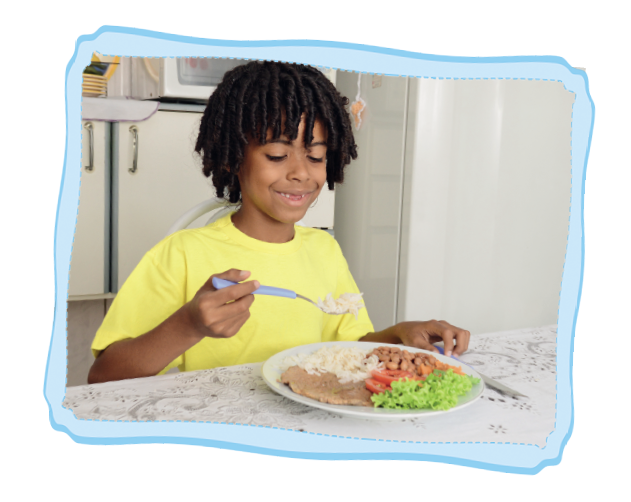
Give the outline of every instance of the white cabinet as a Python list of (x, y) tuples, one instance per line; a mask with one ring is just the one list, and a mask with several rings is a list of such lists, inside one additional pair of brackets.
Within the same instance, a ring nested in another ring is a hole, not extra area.
[(195, 143), (202, 114), (197, 112), (173, 111), (159, 111), (147, 120), (139, 122), (123, 122), (114, 124), (112, 135), (116, 154), (113, 165), (112, 268), (112, 292), (117, 292), (144, 254), (165, 237), (168, 230), (178, 217), (193, 206), (215, 195), (210, 178), (204, 176), (201, 169), (201, 160), (194, 151)]
[(101, 295), (109, 291), (109, 247), (110, 157), (110, 124), (106, 122), (92, 121), (82, 121), (82, 158), (79, 201), (79, 205), (71, 258), (69, 286), (69, 296)]
[[(71, 263), (69, 294), (69, 300), (83, 300), (113, 297), (146, 252), (164, 238), (172, 224), (184, 213), (202, 201), (215, 197), (215, 192), (211, 179), (203, 176), (201, 160), (194, 150), (204, 106), (160, 104), (160, 109), (147, 119), (131, 122), (84, 121), (80, 199)], [(315, 206), (308, 211), (301, 224), (312, 227), (333, 228), (334, 193), (324, 186)], [(211, 215), (203, 215), (188, 227), (200, 226), (207, 223)]]

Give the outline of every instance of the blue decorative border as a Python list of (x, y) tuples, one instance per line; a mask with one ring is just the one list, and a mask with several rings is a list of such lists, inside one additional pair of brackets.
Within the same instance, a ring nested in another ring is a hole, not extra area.
[[(589, 93), (586, 73), (573, 68), (562, 58), (550, 56), (491, 57), (483, 58), (436, 56), (364, 45), (310, 40), (280, 41), (233, 41), (200, 39), (130, 28), (104, 26), (92, 35), (80, 37), (66, 71), (66, 148), (56, 222), (54, 256), (56, 282), (54, 323), (45, 377), (44, 394), (49, 406), (52, 428), (66, 433), (76, 442), (90, 444), (172, 443), (199, 445), (295, 458), (350, 460), (354, 459), (385, 459), (434, 461), (514, 473), (535, 474), (546, 466), (558, 464), (573, 428), (572, 363), (573, 341), (582, 287), (584, 259), (584, 231), (583, 216), (585, 175), (592, 135), (595, 109)], [(222, 57), (289, 61), (362, 72), (444, 79), (522, 79), (559, 81), (576, 96), (572, 119), (572, 190), (568, 242), (559, 306), (557, 357), (557, 409), (555, 430), (549, 435), (545, 448), (530, 445), (498, 443), (427, 443), (380, 441), (358, 438), (346, 438), (272, 428), (234, 424), (187, 422), (119, 422), (78, 420), (70, 410), (63, 407), (66, 378), (66, 309), (70, 258), (78, 206), (81, 158), (81, 94), (82, 70), (89, 62), (94, 51), (109, 55), (157, 57)]]

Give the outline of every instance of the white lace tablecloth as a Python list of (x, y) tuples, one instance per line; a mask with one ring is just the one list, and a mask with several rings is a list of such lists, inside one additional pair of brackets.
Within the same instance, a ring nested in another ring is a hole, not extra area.
[(259, 363), (67, 388), (64, 404), (78, 419), (128, 421), (192, 421), (251, 425), (309, 432), (341, 437), (413, 442), (483, 442), (528, 444), (544, 447), (548, 436), (555, 429), (556, 389), (556, 325), (543, 327), (472, 336), (470, 347), (460, 360), (529, 397), (509, 398), (487, 386), (480, 399), (465, 408), (441, 415), (386, 422), (349, 418), (300, 404), (276, 394), (263, 381)]

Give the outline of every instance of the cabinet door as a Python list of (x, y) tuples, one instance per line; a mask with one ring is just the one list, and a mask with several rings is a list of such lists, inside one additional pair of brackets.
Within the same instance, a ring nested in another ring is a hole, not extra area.
[(109, 292), (109, 178), (109, 161), (110, 127), (109, 123), (94, 121), (82, 121), (82, 158), (78, 214), (71, 257), (69, 288), (69, 296), (99, 295)]
[[(336, 187), (335, 226), (335, 237), (339, 243), (358, 287), (364, 294), (363, 298), (370, 317), (376, 330), (382, 330), (396, 323), (397, 282), (399, 278), (399, 240), (404, 158), (402, 147), (405, 133), (406, 104), (408, 99), (407, 82), (405, 77), (382, 76), (380, 80), (362, 74), (361, 81), (361, 94), (368, 104), (362, 116), (363, 121), (360, 130), (353, 130), (358, 149), (358, 158), (347, 167), (344, 183)], [(341, 94), (352, 98), (357, 92), (358, 74), (349, 72), (341, 72), (337, 79), (337, 87)]]
[[(114, 125), (115, 151), (113, 184), (113, 227), (112, 291), (117, 292), (144, 254), (165, 237), (169, 228), (179, 216), (198, 203), (214, 196), (214, 189), (209, 178), (205, 177), (201, 170), (201, 160), (194, 151), (194, 147), (202, 114), (195, 112), (158, 111), (148, 120), (136, 123), (119, 123)], [(132, 169), (136, 158), (136, 170)]]

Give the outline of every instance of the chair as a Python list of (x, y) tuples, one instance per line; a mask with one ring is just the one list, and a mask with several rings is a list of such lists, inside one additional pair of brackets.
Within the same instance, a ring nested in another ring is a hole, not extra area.
[(237, 206), (223, 199), (215, 197), (200, 203), (190, 209), (180, 216), (171, 226), (167, 232), (166, 236), (170, 235), (175, 232), (186, 228), (194, 221), (201, 216), (208, 213), (213, 212), (206, 224), (210, 224), (236, 208)]

